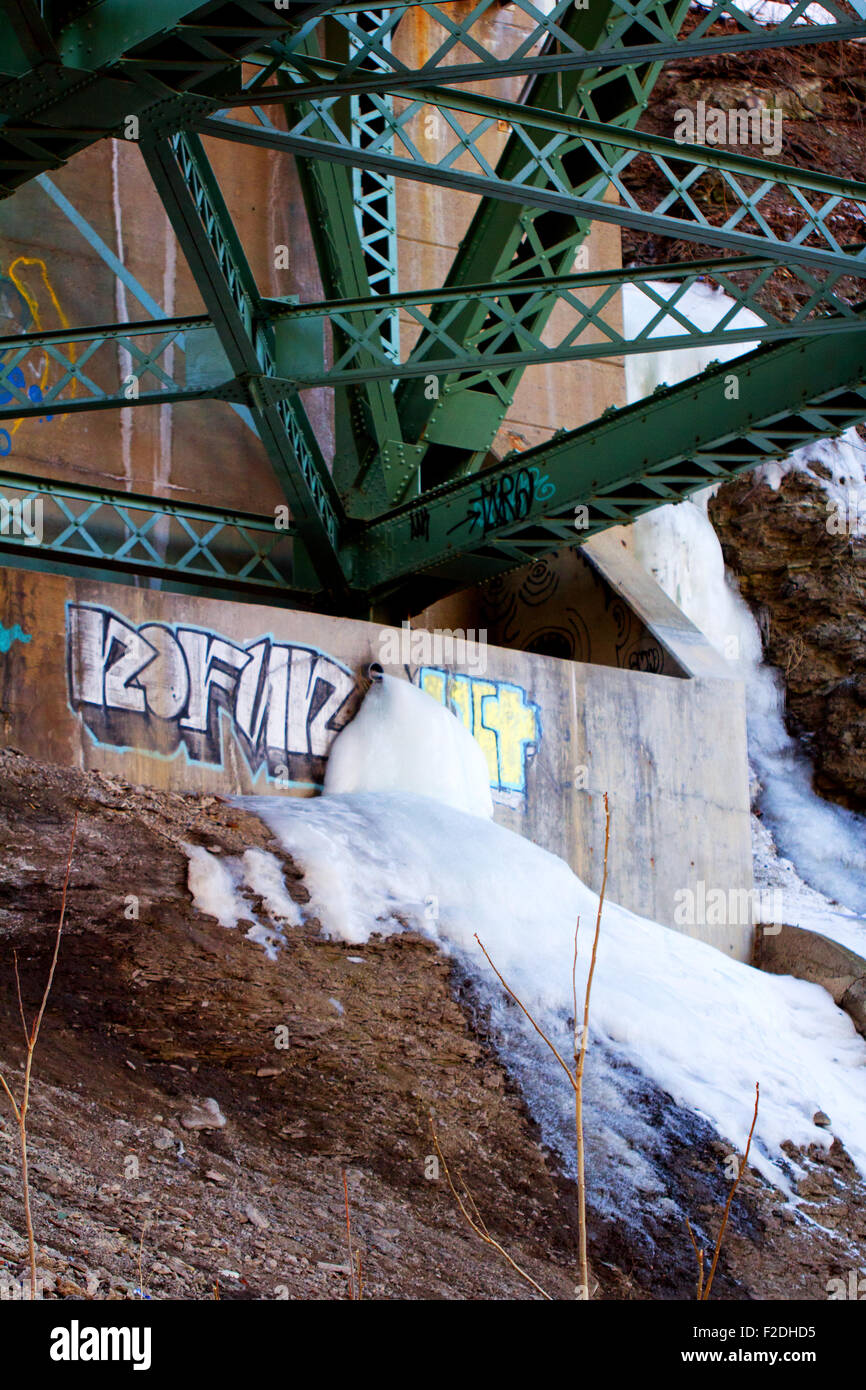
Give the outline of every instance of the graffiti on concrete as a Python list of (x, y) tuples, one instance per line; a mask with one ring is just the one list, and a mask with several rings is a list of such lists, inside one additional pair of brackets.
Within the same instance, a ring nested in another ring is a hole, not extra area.
[(143, 751), (170, 757), (183, 749), (189, 761), (222, 766), (229, 752), (223, 745), (227, 725), (255, 777), (264, 768), (266, 777), (281, 786), (321, 784), (328, 750), (339, 729), (352, 717), (360, 697), (355, 675), (338, 661), (310, 646), (276, 642), (268, 635), (240, 644), (198, 627), (148, 622), (135, 627), (109, 608), (87, 604), (67, 604), (67, 674), (70, 703), (97, 743), (125, 751)]
[(526, 773), (528, 764), (535, 755), (541, 738), (540, 708), (528, 699), (523, 687), (509, 682), (459, 674), (432, 667), (421, 667), (417, 674), (418, 684), (436, 700), (452, 710), (481, 745), (487, 761), (491, 788), (505, 795), (505, 799), (526, 795)]
[(9, 652), (14, 642), (18, 641), (24, 644), (31, 642), (31, 636), (26, 633), (17, 623), (8, 629), (0, 621), (0, 653), (5, 653)]
[[(19, 256), (10, 263), (5, 273), (0, 273), (0, 329), (4, 334), (34, 332), (56, 328), (68, 328), (69, 324), (50, 279), (45, 261), (37, 257)], [(49, 388), (52, 375), (57, 376), (63, 368), (42, 348), (35, 344), (23, 357), (19, 350), (0, 353), (0, 406), (5, 406), (25, 395), (33, 404), (40, 404)], [(0, 430), (0, 456), (9, 455), (13, 446), (13, 437), (24, 421), (19, 417)], [(69, 344), (66, 348), (69, 363), (75, 364), (77, 352), (76, 344)], [(69, 395), (75, 396), (78, 384), (72, 375)], [(53, 417), (47, 413), (42, 419), (49, 422)], [(13, 364), (6, 368), (7, 356)]]

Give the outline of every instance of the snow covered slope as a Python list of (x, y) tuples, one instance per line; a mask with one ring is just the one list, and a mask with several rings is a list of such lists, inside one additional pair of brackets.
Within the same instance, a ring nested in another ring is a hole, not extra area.
[[(462, 758), (469, 786), (477, 780), (472, 739), (452, 715), (458, 734), (440, 728), (443, 709), (408, 684), (405, 692), (371, 690), (356, 720), (334, 742), (338, 770), (355, 788), (308, 800), (270, 797), (241, 799), (265, 821), (303, 872), (311, 899), (304, 913), (331, 936), (356, 944), (410, 927), (433, 938), (471, 980), (488, 1014), (503, 1057), (519, 1080), (548, 1141), (572, 1162), (572, 1096), (553, 1059), (496, 979), (481, 951), (479, 937), (496, 965), (564, 1056), (573, 1051), (572, 957), (576, 924), (579, 928), (578, 999), (583, 993), (599, 898), (560, 859), (490, 820), (450, 805)], [(646, 1077), (683, 1111), (701, 1116), (736, 1148), (743, 1148), (751, 1116), (755, 1083), (761, 1082), (761, 1102), (752, 1161), (767, 1176), (786, 1189), (784, 1143), (829, 1145), (835, 1133), (866, 1173), (866, 1045), (826, 992), (816, 985), (763, 973), (728, 958), (710, 946), (606, 903), (593, 994), (586, 1106), (595, 1205), (626, 1216), (638, 1191), (664, 1200), (665, 1184), (651, 1156), (655, 1139), (628, 1100), (636, 1076)], [(214, 861), (214, 884), (206, 885), (204, 849), (191, 862), (190, 882), (204, 906), (226, 923), (252, 918), (241, 892), (257, 884), (276, 940), (293, 925), (277, 862)], [(417, 739), (424, 748), (447, 747), (453, 763), (438, 800), (418, 792), (425, 783)], [(400, 769), (401, 790), (380, 790), (384, 768)], [(830, 1130), (813, 1123), (819, 1109), (831, 1116)]]
[[(648, 1078), (682, 1109), (703, 1117), (740, 1152), (748, 1130), (756, 1081), (761, 1083), (761, 1104), (752, 1161), (768, 1177), (787, 1190), (782, 1141), (828, 1146), (837, 1134), (862, 1172), (866, 1173), (866, 1044), (821, 987), (745, 967), (707, 945), (606, 903), (593, 996), (587, 1077), (586, 1120), (595, 1201), (613, 1214), (627, 1215), (637, 1192), (664, 1194), (664, 1181), (648, 1155), (654, 1140), (634, 1113), (628, 1094), (637, 1073)], [(572, 1097), (558, 1068), (499, 984), (482, 955), (476, 933), (509, 983), (566, 1057), (573, 1044), (571, 969), (575, 924), (580, 917), (578, 997), (582, 998), (598, 897), (556, 857), (484, 817), (473, 816), (412, 792), (358, 792), (309, 799), (243, 798), (244, 806), (260, 815), (301, 868), (312, 899), (304, 912), (333, 937), (355, 943), (410, 927), (434, 939), (474, 983), (506, 1063), (517, 1077), (548, 1141), (573, 1162)], [(246, 874), (240, 860), (220, 864), (242, 885)], [(233, 906), (236, 920), (250, 919), (249, 908), (238, 894)], [(813, 1116), (822, 1109), (832, 1118), (831, 1130), (815, 1126)], [(292, 927), (277, 916), (269, 924), (280, 936)]]

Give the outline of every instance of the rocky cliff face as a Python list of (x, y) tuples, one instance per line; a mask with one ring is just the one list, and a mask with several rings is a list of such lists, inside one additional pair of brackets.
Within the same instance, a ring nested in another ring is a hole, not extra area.
[[(830, 530), (827, 497), (818, 480), (796, 471), (784, 476), (777, 490), (748, 476), (722, 486), (708, 511), (722, 543), (725, 560), (760, 620), (766, 658), (783, 674), (786, 691), (786, 716), (790, 731), (802, 738), (814, 762), (816, 791), (854, 809), (866, 810), (866, 538)], [(810, 465), (819, 476), (823, 467), (819, 460)]]
[[(722, 487), (709, 511), (722, 543), (725, 560), (762, 624), (765, 655), (784, 677), (788, 728), (802, 739), (814, 762), (816, 791), (856, 810), (866, 809), (866, 538), (829, 532), (827, 498), (818, 479), (829, 475), (819, 460), (809, 463), (817, 478), (789, 472), (777, 490), (748, 476)], [(696, 59), (681, 67), (669, 62), (662, 71), (639, 128), (672, 137), (682, 110), (695, 111), (699, 101), (722, 112), (763, 107), (779, 113), (780, 149), (766, 156), (784, 163), (862, 180), (866, 174), (866, 145), (862, 137), (862, 97), (866, 87), (866, 45), (845, 42), (832, 49), (777, 49)], [(704, 253), (698, 243), (662, 240), (637, 230), (623, 232), (623, 263), (648, 264), (698, 258)], [(785, 320), (811, 291), (783, 266), (756, 290), (756, 303)], [(649, 158), (632, 162), (626, 177), (635, 196), (657, 199), (665, 189), (657, 165)], [(729, 215), (716, 177), (710, 171), (691, 189), (709, 220), (720, 222)], [(761, 216), (779, 237), (791, 236), (789, 199), (778, 190), (761, 201)], [(862, 281), (842, 277), (835, 292), (853, 304), (862, 300)], [(839, 231), (841, 241), (863, 239), (855, 213)], [(761, 155), (753, 146), (727, 143), (725, 149)], [(701, 22), (695, 10), (686, 25)]]

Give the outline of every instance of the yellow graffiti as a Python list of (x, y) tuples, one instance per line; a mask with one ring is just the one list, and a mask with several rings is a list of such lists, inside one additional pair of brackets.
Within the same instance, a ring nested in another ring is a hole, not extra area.
[(448, 672), (425, 666), (419, 673), (419, 685), (439, 703), (450, 707), (480, 745), (485, 756), (491, 788), (524, 793), (526, 788), (526, 763), (528, 750), (539, 742), (541, 734), (538, 706), (527, 700), (524, 688), (510, 683)]
[(525, 703), (523, 691), (516, 687), (500, 683), (494, 695), (487, 698), (484, 711), (485, 721), (492, 724), (497, 732), (498, 765), (500, 784), (505, 787), (523, 787), (525, 783), (524, 763), (526, 744), (536, 741), (538, 725), (536, 707)]
[[(450, 682), (449, 701), (451, 707), (467, 728), (471, 730), (473, 726), (473, 711), (469, 683), (466, 678), (452, 677)], [(443, 693), (442, 701), (444, 704), (445, 698)]]
[[(440, 704), (445, 704), (445, 678), (444, 673), (436, 672), (428, 669), (421, 672), (421, 687)], [(463, 722), (468, 723), (464, 718)]]
[[(464, 720), (484, 752), (492, 785), (498, 786), (500, 781), (499, 774), (498, 743), (495, 723), (487, 721), (486, 716), (489, 710), (486, 702), (496, 695), (496, 686), (488, 681), (473, 679), (471, 689), (471, 704), (472, 710), (471, 721)], [(454, 677), (455, 684), (469, 681), (469, 677)]]
[[(30, 310), (36, 332), (46, 331), (47, 300), (51, 305), (62, 328), (69, 329), (70, 323), (60, 304), (58, 297), (50, 280), (45, 261), (40, 258), (21, 255), (12, 261), (6, 272), (9, 279), (21, 295)], [(26, 267), (37, 267), (44, 287), (44, 292), (38, 290), (33, 293), (20, 272)], [(45, 352), (42, 373), (38, 384), (40, 392), (44, 396), (51, 368), (51, 357)], [(24, 416), (10, 423), (8, 434), (14, 435), (23, 422)], [(76, 344), (68, 344), (70, 362), (74, 365), (77, 355)], [(74, 374), (71, 379), (71, 396), (76, 396), (77, 382)]]

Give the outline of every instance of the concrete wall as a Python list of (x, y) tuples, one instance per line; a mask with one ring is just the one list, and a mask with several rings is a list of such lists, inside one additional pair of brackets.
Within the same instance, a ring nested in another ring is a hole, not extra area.
[[(631, 602), (595, 561), (595, 552), (589, 548), (564, 550), (439, 601), (412, 619), (415, 626), (485, 629), (492, 644), (569, 660), (681, 677), (688, 673), (669, 646), (660, 641)], [(627, 557), (614, 554), (615, 570), (618, 575)]]
[(677, 911), (683, 894), (701, 902), (701, 885), (728, 893), (752, 889), (742, 688), (716, 677), (684, 679), (490, 647), (457, 668), (419, 634), (319, 616), (8, 570), (0, 572), (0, 701), (4, 742), (40, 759), (114, 773), (130, 781), (181, 791), (315, 793), (334, 734), (352, 716), (362, 692), (361, 673), (372, 659), (419, 683), (435, 698), (446, 701), (473, 731), (487, 757), (498, 821), (562, 856), (596, 889), (601, 883), (604, 791), (609, 792), (613, 818), (609, 884), (611, 898), (747, 959), (751, 949), (751, 923), (703, 922)]
[[(6, 466), (27, 474), (48, 475), (76, 482), (265, 512), (280, 502), (280, 493), (261, 443), (228, 404), (209, 402), (27, 419), (5, 427), (9, 439), (0, 434), (0, 450)], [(39, 184), (31, 183), (0, 207), (0, 327), (5, 333), (146, 319), (151, 316)], [(93, 146), (51, 177), (57, 187), (166, 316), (203, 312), (204, 308), (134, 142), (112, 141)], [(274, 271), (272, 243), (289, 241), (290, 218), (297, 224), (303, 216), (292, 188), (273, 189), (273, 159), (245, 149), (243, 159), (227, 158), (227, 146), (218, 151), (221, 182), (234, 205), (245, 210), (240, 224), (246, 248), (264, 293), (290, 293), (301, 279), (312, 295), (315, 278), (312, 250), (299, 235), (292, 236), (295, 273)], [(107, 344), (89, 362), (87, 371), (104, 389), (117, 391), (134, 367), (123, 348)], [(50, 359), (31, 354), (25, 366), (35, 385), (52, 386), (60, 370)], [(174, 368), (183, 374), (183, 353), (174, 349)], [(327, 420), (321, 414), (316, 427), (326, 432)]]

